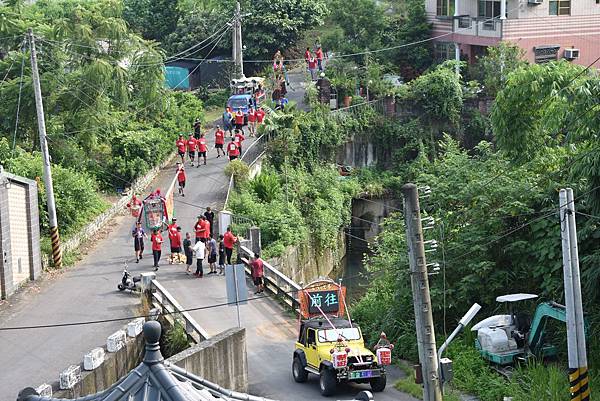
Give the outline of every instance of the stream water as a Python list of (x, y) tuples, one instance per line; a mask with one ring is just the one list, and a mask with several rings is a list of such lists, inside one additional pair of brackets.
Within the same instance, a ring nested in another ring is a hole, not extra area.
[(368, 287), (368, 278), (364, 264), (364, 255), (365, 249), (361, 247), (360, 249), (352, 246), (352, 241), (348, 244), (346, 256), (342, 260), (341, 267), (332, 273), (332, 278), (336, 280), (342, 280), (342, 284), (347, 288), (346, 298), (348, 303), (352, 303), (358, 300), (366, 291)]

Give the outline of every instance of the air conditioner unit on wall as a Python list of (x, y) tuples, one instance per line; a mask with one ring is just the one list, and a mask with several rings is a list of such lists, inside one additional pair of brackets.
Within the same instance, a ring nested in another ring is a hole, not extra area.
[(528, 4), (533, 5), (538, 5), (543, 4), (543, 0), (528, 0)]
[(578, 49), (571, 48), (569, 49), (565, 49), (564, 52), (564, 58), (568, 60), (573, 60), (579, 58), (580, 50)]

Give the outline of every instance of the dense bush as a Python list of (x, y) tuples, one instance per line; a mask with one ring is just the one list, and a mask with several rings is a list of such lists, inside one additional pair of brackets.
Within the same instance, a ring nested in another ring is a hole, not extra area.
[[(98, 193), (98, 187), (95, 178), (84, 172), (62, 167), (58, 165), (53, 165), (53, 182), (57, 211), (58, 222), (62, 234), (69, 235), (86, 223), (93, 217), (107, 208), (107, 204)], [(0, 163), (8, 170), (15, 174), (38, 181), (40, 220), (43, 234), (49, 227), (43, 178), (43, 167), (41, 154), (37, 152), (31, 154), (17, 147), (13, 156), (6, 138), (0, 138)]]
[(296, 245), (302, 242), (309, 242), (321, 250), (331, 247), (335, 242), (340, 228), (349, 222), (350, 214), (350, 202), (359, 187), (354, 181), (340, 179), (336, 169), (326, 166), (314, 166), (311, 173), (300, 167), (287, 169), (278, 173), (268, 169), (252, 180), (231, 197), (230, 206), (235, 213), (248, 218), (259, 224), (265, 256), (279, 256), (286, 246)]

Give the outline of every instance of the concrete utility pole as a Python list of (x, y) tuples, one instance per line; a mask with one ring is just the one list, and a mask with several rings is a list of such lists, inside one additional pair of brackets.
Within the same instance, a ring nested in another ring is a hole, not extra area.
[(59, 234), (56, 210), (51, 169), (50, 158), (47, 145), (45, 120), (42, 97), (37, 61), (34, 35), (30, 27), (28, 34), (31, 56), (32, 75), (37, 115), (40, 144), (43, 161), (43, 173), (47, 202), (52, 250), (52, 255), (54, 267), (58, 268), (62, 268), (62, 253)]
[(586, 347), (580, 278), (575, 212), (573, 192), (571, 188), (560, 190), (559, 197), (564, 279), (568, 354), (569, 376), (571, 400), (582, 401), (588, 401), (590, 393), (588, 385), (589, 380), (588, 375)]
[(442, 401), (441, 389), (439, 383), (438, 362), (429, 288), (427, 268), (417, 188), (415, 184), (407, 184), (402, 187), (404, 199), (404, 212), (406, 228), (406, 235), (409, 251), (409, 258), (415, 317), (418, 347), (423, 379), (424, 390), (423, 401)]
[(234, 60), (235, 71), (234, 74), (235, 78), (239, 79), (244, 76), (243, 67), (242, 38), (241, 21), (242, 17), (241, 12), (240, 3), (236, 1), (236, 8), (234, 13), (233, 30), (233, 45), (232, 56)]

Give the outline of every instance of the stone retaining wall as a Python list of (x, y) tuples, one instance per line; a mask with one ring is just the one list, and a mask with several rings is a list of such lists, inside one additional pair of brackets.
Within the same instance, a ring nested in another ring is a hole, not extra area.
[(246, 332), (244, 328), (231, 328), (181, 352), (171, 357), (167, 361), (220, 386), (229, 389), (245, 393), (248, 388), (248, 374), (246, 344)]
[(287, 247), (282, 256), (269, 259), (271, 265), (298, 284), (306, 284), (320, 277), (327, 277), (339, 268), (343, 259), (346, 254), (346, 244), (344, 232), (338, 232), (337, 245), (320, 253), (315, 248), (308, 243), (303, 243), (296, 246)]
[[(126, 212), (126, 205), (131, 200), (130, 196), (124, 196), (117, 201), (107, 210), (94, 219), (93, 221), (84, 227), (70, 239), (62, 243), (62, 248), (63, 254), (78, 248), (82, 242), (86, 241), (94, 235), (108, 223), (111, 219), (118, 215)], [(145, 189), (157, 176), (160, 170), (168, 166), (176, 155), (175, 151), (162, 163), (158, 166), (153, 168), (145, 175), (135, 180), (128, 193), (138, 193)], [(48, 265), (48, 255), (43, 255), (42, 260), (43, 266), (45, 269)]]

